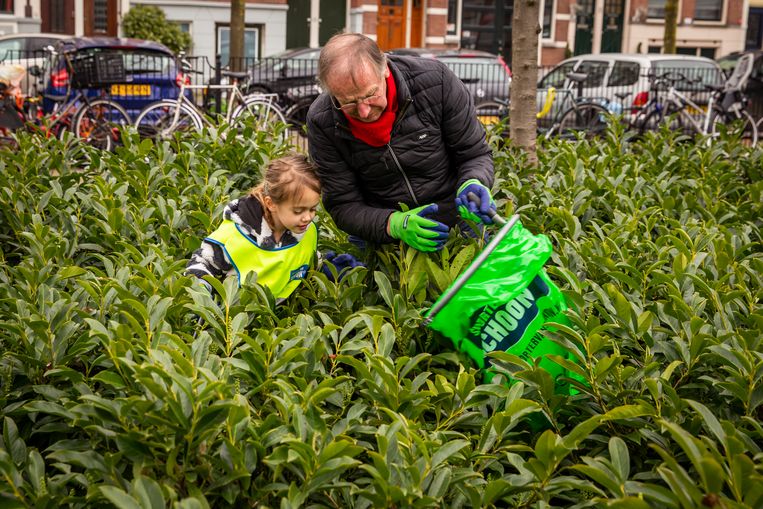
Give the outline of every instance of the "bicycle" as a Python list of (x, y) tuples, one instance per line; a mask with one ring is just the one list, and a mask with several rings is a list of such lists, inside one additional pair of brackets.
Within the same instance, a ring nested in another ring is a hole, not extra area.
[(213, 124), (204, 113), (186, 94), (186, 90), (225, 90), (229, 94), (226, 106), (225, 119), (228, 124), (234, 125), (252, 121), (259, 131), (277, 127), (278, 123), (285, 124), (286, 119), (276, 104), (277, 94), (255, 94), (248, 96), (244, 95), (239, 85), (239, 81), (248, 78), (247, 72), (222, 71), (222, 75), (229, 78), (232, 83), (222, 84), (192, 85), (187, 77), (193, 73), (199, 73), (192, 69), (192, 65), (181, 54), (179, 58), (181, 73), (181, 81), (178, 99), (169, 99), (161, 100), (149, 105), (140, 112), (134, 123), (140, 136), (163, 140), (171, 139), (175, 133), (184, 133), (192, 130), (200, 131), (204, 125), (212, 126)]
[[(44, 49), (48, 54), (46, 61), (50, 62), (57, 57), (63, 57), (69, 78), (66, 84), (66, 92), (62, 96), (41, 94), (35, 90), (35, 94), (25, 100), (25, 120), (30, 124), (39, 126), (43, 133), (63, 138), (65, 132), (72, 131), (76, 136), (92, 146), (109, 151), (119, 138), (119, 128), (132, 124), (129, 115), (121, 105), (106, 97), (106, 88), (111, 84), (125, 81), (124, 63), (120, 54), (86, 52), (81, 54), (59, 53), (50, 45)], [(37, 78), (35, 89), (43, 89), (41, 82), (46, 72), (33, 65), (29, 73)], [(43, 98), (53, 101), (54, 105), (50, 113), (44, 115), (41, 106)], [(99, 97), (95, 99), (88, 98), (86, 89), (100, 89)]]
[[(486, 126), (508, 121), (510, 105), (510, 100), (506, 99), (494, 98), (494, 101), (485, 101), (476, 106), (477, 116), (479, 121)], [(550, 112), (555, 101), (557, 89), (549, 86), (543, 107), (536, 114), (536, 119), (540, 120), (546, 117)]]
[[(547, 129), (538, 126), (538, 134), (548, 139), (554, 136), (570, 139), (577, 139), (578, 133), (582, 133), (586, 139), (591, 139), (601, 134), (607, 128), (607, 116), (611, 111), (601, 103), (603, 102), (594, 98), (584, 97), (582, 93), (582, 85), (588, 76), (584, 73), (571, 72), (567, 74), (567, 78), (577, 85), (577, 94), (570, 88), (557, 89), (553, 87), (548, 88), (543, 106), (536, 116), (539, 121), (549, 116), (557, 99), (562, 96), (562, 104), (570, 104), (566, 109), (557, 109), (555, 114), (551, 118), (551, 126)], [(488, 125), (497, 122), (508, 123), (510, 101), (497, 100), (481, 103), (477, 108), (477, 115), (483, 123)]]
[(676, 88), (676, 83), (681, 82), (696, 84), (698, 80), (689, 80), (683, 74), (671, 71), (654, 77), (650, 90), (653, 94), (653, 98), (639, 114), (635, 123), (641, 130), (654, 129), (665, 123), (672, 130), (679, 130), (688, 135), (707, 135), (709, 140), (719, 137), (721, 131), (741, 124), (740, 137), (745, 145), (751, 146), (757, 143), (759, 133), (755, 122), (745, 108), (746, 100), (742, 90), (752, 70), (752, 57), (748, 61), (741, 60), (729, 80), (723, 85), (704, 84), (704, 88), (712, 92), (705, 109)]

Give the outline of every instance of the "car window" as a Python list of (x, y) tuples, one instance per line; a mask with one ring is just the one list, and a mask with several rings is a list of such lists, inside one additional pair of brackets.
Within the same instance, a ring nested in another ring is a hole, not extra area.
[(0, 60), (4, 59), (19, 58), (22, 56), (21, 54), (24, 49), (23, 44), (24, 46), (23, 40), (19, 38), (14, 38), (0, 41)]
[(39, 53), (43, 52), (45, 47), (55, 45), (58, 39), (47, 37), (33, 37), (28, 39), (27, 44), (27, 50), (31, 52)]
[(683, 75), (690, 81), (698, 81), (694, 84), (687, 82), (676, 84), (676, 88), (680, 90), (704, 90), (704, 84), (719, 84), (723, 82), (720, 70), (714, 63), (701, 61), (683, 60), (675, 59), (677, 60), (663, 60), (655, 61), (653, 65), (658, 76), (667, 72), (677, 72)]
[(484, 82), (507, 81), (508, 75), (504, 66), (493, 58), (469, 58), (447, 57), (438, 59), (446, 64), (461, 80), (468, 83), (473, 82)]
[(636, 62), (632, 62), (616, 61), (613, 66), (612, 71), (609, 77), (607, 86), (628, 86), (636, 84), (639, 78), (640, 65)]
[(550, 71), (543, 77), (539, 83), (539, 88), (547, 88), (551, 87), (560, 88), (564, 87), (566, 79), (566, 75), (574, 70), (574, 66), (579, 62), (575, 61), (572, 61), (570, 62), (566, 62), (556, 67)]
[[(283, 61), (290, 74), (299, 75), (317, 74), (317, 60), (309, 58), (308, 59), (306, 54), (305, 57), (300, 56), (299, 58), (288, 59)], [(277, 69), (281, 71), (281, 66)]]
[(166, 54), (155, 52), (149, 52), (119, 51), (124, 55), (125, 69), (126, 73), (130, 74), (149, 73), (156, 73), (161, 74), (169, 72), (173, 62), (173, 58)]
[(609, 66), (609, 62), (601, 61), (595, 61), (583, 60), (576, 70), (576, 72), (587, 74), (587, 79), (583, 82), (583, 87), (589, 88), (593, 88), (602, 86), (604, 77)]

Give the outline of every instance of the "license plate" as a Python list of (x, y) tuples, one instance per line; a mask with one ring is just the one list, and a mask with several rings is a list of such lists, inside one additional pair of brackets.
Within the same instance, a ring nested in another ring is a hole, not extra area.
[(488, 126), (496, 124), (500, 121), (499, 117), (494, 115), (479, 115), (478, 113), (478, 119), (484, 126)]
[(111, 86), (111, 94), (117, 96), (147, 96), (151, 95), (151, 85), (141, 84), (115, 84)]
[(687, 111), (690, 115), (695, 116), (704, 116), (706, 113), (706, 106), (701, 106), (699, 110), (691, 106), (687, 106)]

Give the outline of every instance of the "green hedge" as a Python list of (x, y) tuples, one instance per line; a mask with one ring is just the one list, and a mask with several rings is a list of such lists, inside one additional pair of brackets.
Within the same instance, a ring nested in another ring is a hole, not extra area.
[(576, 310), (568, 313), (574, 327), (560, 329), (553, 339), (581, 352), (582, 392), (572, 397), (553, 394), (553, 382), (544, 371), (495, 354), (497, 368), (521, 381), (509, 387), (500, 375), (487, 385), (468, 360), (422, 325), (422, 314), (482, 247), (477, 241), (453, 237), (442, 252), (428, 256), (396, 245), (361, 254), (323, 213), (318, 218), (322, 248), (352, 252), (367, 262), (336, 285), (316, 271), (286, 304), (277, 308), (269, 291), (250, 282), (239, 289), (233, 279), (217, 285), (219, 303), (182, 273), (188, 256), (218, 221), (225, 201), (255, 183), (263, 163), (289, 149), (260, 133), (220, 142), (216, 132), (157, 146), (129, 135), (115, 153), (104, 153), (66, 141), (21, 137), (18, 150), (0, 153), (0, 309), (2, 442), (0, 446), (0, 506), (5, 507), (522, 507), (763, 507), (763, 256), (761, 246), (763, 149), (747, 149), (728, 139), (707, 148), (666, 131), (635, 141), (616, 128), (597, 143), (546, 142), (539, 149), (540, 169), (530, 167), (494, 133), (498, 208), (505, 216), (518, 211), (527, 229), (550, 236), (556, 250), (547, 268)]

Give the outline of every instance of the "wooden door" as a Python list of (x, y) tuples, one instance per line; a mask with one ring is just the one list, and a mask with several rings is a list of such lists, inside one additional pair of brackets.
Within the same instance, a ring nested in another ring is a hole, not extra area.
[(423, 26), (423, 0), (412, 0), (411, 13), (410, 42), (410, 47), (424, 47), (422, 34)]
[(42, 0), (40, 5), (41, 9), (41, 31), (48, 33), (75, 34), (74, 0)]
[(380, 0), (378, 5), (377, 28), (377, 42), (380, 48), (384, 51), (405, 46), (405, 9), (404, 0)]
[(107, 36), (116, 37), (118, 33), (117, 28), (117, 0), (84, 0), (84, 32), (86, 36)]

